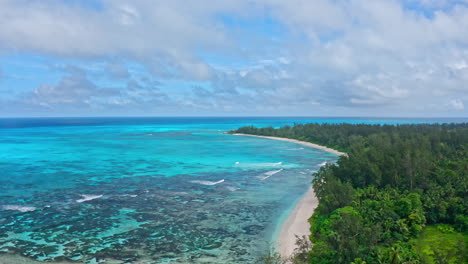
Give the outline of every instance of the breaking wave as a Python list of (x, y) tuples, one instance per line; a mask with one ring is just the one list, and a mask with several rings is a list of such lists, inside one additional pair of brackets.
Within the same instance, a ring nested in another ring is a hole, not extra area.
[(317, 165), (321, 167), (327, 164), (327, 162), (323, 162)]
[(82, 197), (82, 199), (75, 200), (77, 201), (75, 202), (82, 203), (88, 201), (89, 201), (100, 198), (104, 195), (81, 195)]
[(13, 210), (23, 212), (27, 212), (36, 210), (36, 207), (25, 206), (13, 205), (4, 205), (1, 207), (5, 210)]
[(190, 181), (193, 183), (204, 185), (211, 186), (216, 185), (220, 183), (224, 182), (224, 179), (214, 182), (212, 181), (206, 181), (200, 180)]
[(227, 186), (226, 189), (228, 189), (230, 191), (235, 191), (241, 189), (236, 187), (231, 186)]
[(264, 173), (265, 176), (260, 176), (258, 177), (262, 180), (265, 180), (274, 175), (282, 171), (284, 169), (280, 169), (280, 170), (269, 171)]
[(235, 162), (235, 165), (243, 166), (256, 167), (271, 167), (280, 166), (284, 164), (282, 162), (270, 163), (245, 163)]

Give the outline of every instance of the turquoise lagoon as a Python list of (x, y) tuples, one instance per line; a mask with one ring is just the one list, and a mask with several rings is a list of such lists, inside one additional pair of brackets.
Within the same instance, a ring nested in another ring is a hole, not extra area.
[(310, 185), (313, 175), (324, 163), (336, 161), (337, 157), (329, 153), (289, 142), (222, 134), (226, 131), (245, 125), (277, 127), (297, 123), (360, 123), (389, 124), (439, 122), (434, 120), (355, 119), (258, 118), (40, 118), (36, 119), (0, 119), (0, 262), (20, 256), (23, 262), (98, 263), (252, 263), (274, 238), (273, 235), (284, 217)]

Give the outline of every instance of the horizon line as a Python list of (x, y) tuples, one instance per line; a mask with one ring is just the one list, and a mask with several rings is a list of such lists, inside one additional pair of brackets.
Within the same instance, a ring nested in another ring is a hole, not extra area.
[(0, 119), (25, 119), (29, 118), (33, 119), (38, 118), (36, 119), (54, 118), (58, 119), (65, 118), (372, 118), (395, 119), (409, 119), (413, 118), (424, 119), (432, 119), (436, 118), (451, 119), (468, 119), (468, 117), (433, 116), (434, 117), (412, 116), (348, 116), (307, 116), (297, 115), (299, 116), (292, 115), (284, 116), (280, 115), (276, 116), (272, 115), (271, 116), (263, 115), (244, 115), (220, 116), (208, 115), (206, 116), (202, 115), (192, 116), (188, 115), (186, 116), (182, 115), (178, 116), (120, 116), (114, 116), (110, 115), (108, 116), (102, 115), (104, 116), (3, 116), (5, 117), (0, 116)]

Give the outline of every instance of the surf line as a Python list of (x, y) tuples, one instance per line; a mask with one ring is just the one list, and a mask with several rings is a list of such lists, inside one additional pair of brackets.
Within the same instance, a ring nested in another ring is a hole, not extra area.
[(204, 185), (211, 186), (216, 185), (220, 183), (223, 183), (224, 181), (224, 179), (220, 180), (215, 182), (211, 181), (195, 180), (190, 182), (193, 183)]

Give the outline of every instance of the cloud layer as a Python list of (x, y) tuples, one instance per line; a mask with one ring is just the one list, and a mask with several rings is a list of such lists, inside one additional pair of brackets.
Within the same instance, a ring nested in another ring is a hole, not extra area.
[[(37, 55), (51, 59), (56, 64), (63, 65), (60, 71), (63, 77), (49, 84), (39, 79), (35, 87), (19, 92), (15, 99), (0, 97), (1, 109), (5, 113), (26, 115), (35, 111), (52, 115), (71, 114), (127, 113), (157, 115), (175, 114), (300, 115), (467, 116), (464, 104), (468, 98), (468, 1), (358, 0), (331, 0), (197, 1), (137, 1), (109, 0), (96, 1), (24, 0), (5, 0), (0, 3), (0, 54), (5, 57), (16, 55)], [(1, 64), (0, 87), (6, 85), (2, 80), (19, 73)]]

